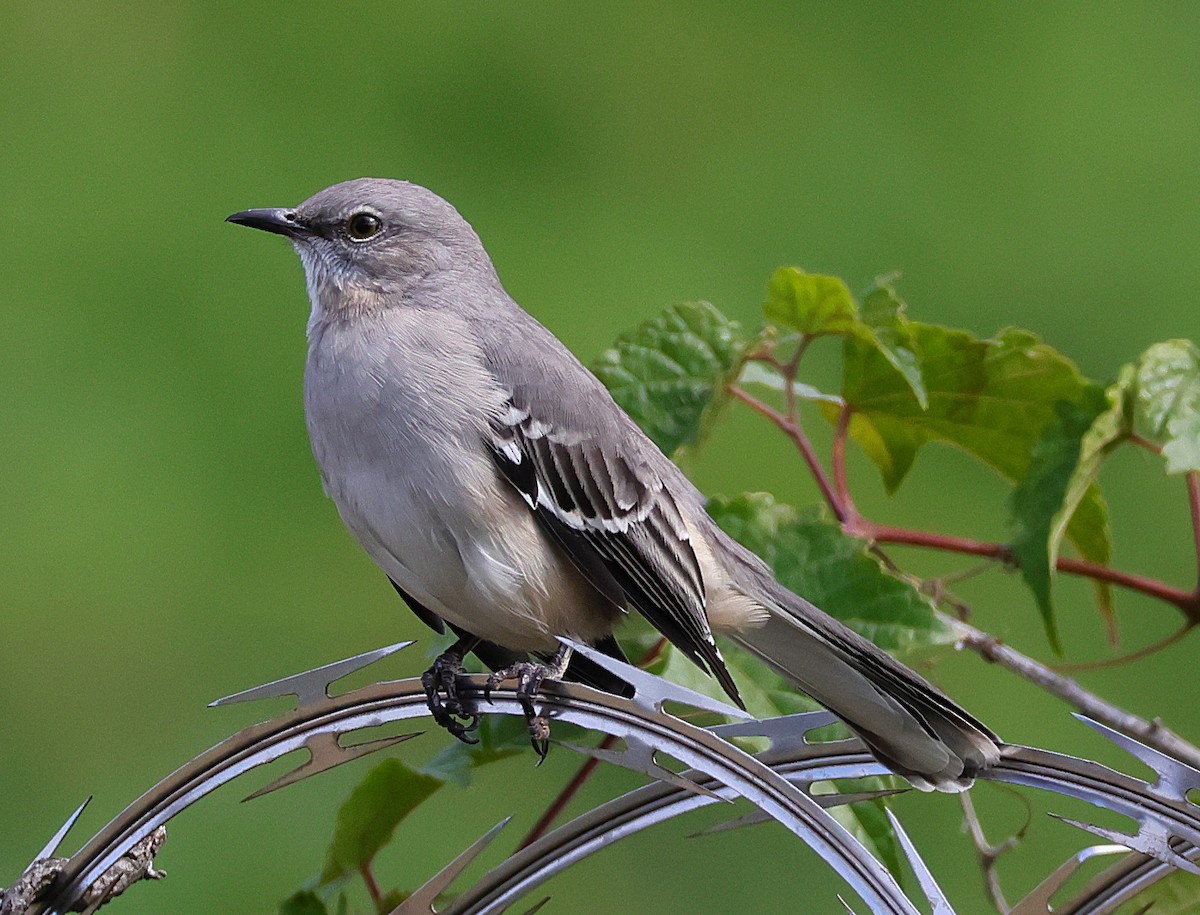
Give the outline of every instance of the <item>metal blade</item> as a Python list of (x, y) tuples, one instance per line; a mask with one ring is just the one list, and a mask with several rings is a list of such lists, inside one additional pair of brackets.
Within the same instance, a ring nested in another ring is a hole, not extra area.
[(413, 893), (403, 902), (391, 911), (388, 915), (429, 915), (436, 912), (433, 905), (437, 897), (446, 890), (466, 867), (488, 846), (510, 821), (510, 816), (497, 824)]
[(560, 643), (565, 644), (634, 687), (635, 695), (632, 701), (649, 711), (662, 712), (664, 703), (670, 701), (718, 714), (753, 721), (753, 716), (742, 710), (666, 680), (634, 666), (610, 657), (586, 645), (567, 639), (559, 638)]
[(329, 698), (329, 687), (338, 680), (414, 644), (414, 641), (406, 641), (368, 652), (226, 696), (209, 703), (210, 708), (266, 698), (293, 696), (297, 698), (299, 707), (304, 707)]
[(954, 910), (929, 869), (917, 851), (898, 819), (891, 810), (887, 808), (886, 815), (905, 853), (923, 891), (932, 908), (933, 915), (954, 915)]

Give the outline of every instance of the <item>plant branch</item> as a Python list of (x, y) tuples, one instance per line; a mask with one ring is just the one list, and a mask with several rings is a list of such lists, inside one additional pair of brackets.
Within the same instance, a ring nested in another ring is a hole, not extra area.
[(1163, 447), (1138, 433), (1134, 431), (1130, 431), (1127, 436), (1128, 441), (1137, 446), (1151, 453), (1161, 456)]
[[(915, 546), (998, 559), (1014, 567), (1020, 564), (1007, 545), (885, 525), (860, 518), (843, 525), (847, 533), (864, 538), (876, 543), (888, 543)], [(1058, 557), (1056, 569), (1062, 572), (1107, 582), (1139, 592), (1173, 605), (1180, 609), (1191, 622), (1200, 622), (1200, 590), (1189, 591), (1173, 587), (1159, 580), (1068, 557)]]
[(1188, 489), (1190, 517), (1193, 531), (1193, 537), (1196, 555), (1198, 581), (1195, 592), (1198, 601), (1200, 601), (1200, 474), (1193, 470), (1188, 472), (1186, 476)]
[(943, 618), (957, 633), (962, 644), (988, 661), (999, 665), (1066, 702), (1085, 715), (1196, 768), (1200, 768), (1200, 749), (1182, 738), (1157, 720), (1146, 720), (1112, 704), (1080, 686), (1076, 681), (1021, 653), (989, 634), (953, 617), (943, 614)]
[[(600, 761), (597, 757), (590, 757), (581, 764), (575, 775), (561, 790), (517, 847), (517, 851), (526, 848), (546, 833), (574, 797), (590, 778), (598, 766)], [(661, 655), (667, 644), (666, 637), (660, 637), (637, 662), (637, 666), (644, 668), (650, 665)], [(599, 749), (609, 749), (617, 742), (617, 738), (607, 734), (598, 745)]]
[[(547, 832), (573, 798), (592, 776), (600, 761), (597, 757), (589, 757), (582, 764), (574, 776), (561, 790), (517, 847), (517, 852), (532, 844)], [(615, 744), (617, 739), (611, 735), (606, 735), (598, 745), (600, 750), (609, 749)]]
[(769, 420), (785, 433), (797, 447), (822, 493), (823, 497), (839, 521), (846, 521), (846, 512), (798, 419), (793, 420), (736, 385), (730, 385), (728, 389), (729, 393)]
[(358, 868), (372, 902), (374, 909), (378, 912), (382, 912), (383, 900), (383, 895), (373, 873), (372, 866), (370, 861), (365, 861)]
[(1001, 915), (1009, 912), (1009, 906), (1003, 894), (996, 865), (999, 859), (1007, 852), (1018, 846), (1025, 828), (996, 845), (988, 841), (984, 832), (969, 792), (965, 791), (958, 795), (963, 812), (965, 822), (978, 856), (981, 869), (984, 875), (985, 890), (991, 903)]
[(861, 519), (849, 489), (846, 467), (846, 444), (852, 409), (849, 404), (843, 404), (840, 410), (834, 434), (832, 449), (832, 464), (835, 490), (849, 521), (854, 522)]
[[(834, 433), (831, 482), (799, 420), (793, 387), (798, 364), (809, 342), (809, 338), (802, 338), (800, 346), (786, 365), (770, 353), (755, 357), (771, 364), (784, 376), (787, 398), (787, 416), (735, 385), (729, 385), (729, 393), (769, 420), (788, 436), (797, 447), (827, 503), (846, 533), (869, 540), (874, 544), (891, 543), (909, 545), (998, 559), (1015, 568), (1020, 564), (1008, 545), (878, 524), (862, 517), (858, 512), (849, 488), (845, 464), (845, 446), (852, 409), (847, 403), (842, 406)], [(1055, 566), (1057, 571), (1102, 581), (1142, 593), (1177, 607), (1191, 624), (1200, 624), (1200, 474), (1193, 471), (1186, 474), (1196, 556), (1197, 582), (1191, 590), (1176, 588), (1159, 580), (1068, 557), (1058, 557)], [(1161, 446), (1135, 433), (1130, 435), (1130, 442), (1161, 455)]]
[(1190, 620), (1176, 631), (1157, 641), (1134, 651), (1111, 658), (1090, 662), (1054, 664), (1052, 669), (1064, 673), (1084, 672), (1111, 668), (1144, 659), (1177, 643), (1190, 633), (1196, 623)]

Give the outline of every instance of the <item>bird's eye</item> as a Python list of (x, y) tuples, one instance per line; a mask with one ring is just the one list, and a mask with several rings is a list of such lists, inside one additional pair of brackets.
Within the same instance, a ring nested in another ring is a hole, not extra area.
[(358, 241), (365, 241), (377, 235), (382, 231), (383, 225), (379, 217), (369, 212), (359, 212), (350, 216), (346, 224), (346, 230), (351, 239)]

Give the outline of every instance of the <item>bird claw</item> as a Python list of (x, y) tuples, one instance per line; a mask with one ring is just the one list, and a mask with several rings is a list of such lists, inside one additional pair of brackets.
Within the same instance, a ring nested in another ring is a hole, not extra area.
[(532, 717), (526, 717), (531, 739), (531, 744), (538, 757), (537, 767), (541, 765), (546, 758), (549, 748), (550, 726), (547, 718), (539, 714)]
[(430, 712), (436, 723), (462, 742), (475, 745), (480, 741), (469, 733), (478, 727), (480, 716), (466, 708), (458, 694), (458, 679), (464, 672), (461, 655), (453, 651), (447, 651), (438, 657), (421, 678)]
[(539, 757), (538, 766), (546, 758), (549, 747), (550, 726), (547, 718), (537, 713), (533, 703), (541, 687), (543, 680), (555, 673), (546, 665), (534, 662), (525, 661), (516, 663), (494, 672), (488, 677), (483, 690), (484, 698), (490, 702), (492, 690), (504, 681), (516, 679), (517, 683), (515, 691), (516, 697), (524, 712), (531, 739), (531, 745)]

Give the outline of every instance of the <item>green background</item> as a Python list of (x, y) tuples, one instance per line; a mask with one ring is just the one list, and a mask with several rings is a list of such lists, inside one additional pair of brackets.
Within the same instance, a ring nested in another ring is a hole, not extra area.
[[(770, 272), (783, 263), (841, 275), (856, 289), (895, 269), (914, 317), (989, 332), (1010, 322), (1038, 331), (1101, 381), (1159, 338), (1197, 335), (1200, 10), (1190, 4), (952, 4), (638, 3), (570, 4), (67, 2), (8, 0), (0, 13), (0, 319), (0, 403), (3, 647), (0, 659), (0, 883), (8, 883), (83, 796), (96, 793), (75, 843), (188, 757), (256, 717), (254, 708), (204, 709), (213, 697), (401, 639), (428, 637), (346, 533), (321, 492), (304, 433), (300, 389), (307, 307), (300, 268), (284, 242), (222, 223), (234, 209), (295, 203), (329, 183), (362, 175), (408, 177), (446, 195), (478, 229), (511, 293), (586, 359), (622, 330), (674, 301), (701, 297), (754, 326)], [(775, 826), (689, 841), (708, 815), (644, 834), (592, 858), (549, 886), (552, 911), (840, 911), (837, 880)], [(359, 763), (242, 807), (231, 788), (178, 818), (160, 861), (171, 877), (120, 900), (120, 912), (265, 912), (319, 868), (338, 802), (367, 768)], [(509, 812), (515, 842), (578, 763), (563, 749), (538, 770), (524, 756), (421, 809), (378, 865), (382, 882), (412, 887)], [(897, 498), (886, 499), (872, 469), (856, 455), (850, 470), (863, 509), (876, 519), (1003, 539), (1006, 486), (953, 451), (931, 449)], [(1128, 453), (1107, 470), (1118, 565), (1186, 584), (1194, 576), (1181, 480), (1163, 478), (1152, 456)], [(1052, 700), (970, 656), (943, 657), (931, 675), (1008, 739), (1118, 759)], [(738, 409), (689, 470), (708, 492), (767, 489), (802, 505), (818, 497), (786, 442)], [(1081, 677), (1111, 699), (1200, 738), (1193, 637), (1151, 661)], [(896, 805), (962, 912), (986, 911), (953, 799), (905, 797)], [(1032, 603), (1012, 577), (997, 573), (962, 588), (981, 625), (1041, 658), (1049, 656)], [(1038, 812), (1030, 839), (1004, 871), (1011, 899), (1087, 839)], [(1071, 580), (1058, 588), (1068, 657), (1089, 660), (1107, 652), (1086, 588)], [(1167, 634), (1178, 622), (1174, 610), (1121, 592), (1117, 600), (1128, 648)], [(1024, 810), (1010, 795), (984, 790), (979, 799), (994, 835), (1019, 826)], [(585, 795), (597, 802), (634, 781), (615, 771), (593, 781)], [(955, 558), (896, 553), (924, 573), (964, 567)], [(426, 662), (414, 647), (379, 673), (413, 675)], [(423, 760), (447, 738), (431, 734), (399, 752)], [(827, 381), (835, 346), (814, 354), (814, 380)]]

